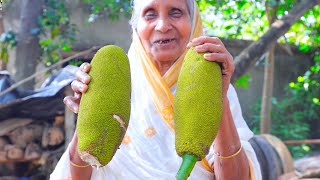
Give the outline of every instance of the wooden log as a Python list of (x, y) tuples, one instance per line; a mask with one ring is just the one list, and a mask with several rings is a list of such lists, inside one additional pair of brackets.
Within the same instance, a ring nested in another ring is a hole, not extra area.
[(53, 147), (61, 145), (64, 141), (64, 134), (63, 130), (59, 127), (58, 126), (54, 126), (45, 129), (42, 138), (42, 147), (46, 148), (49, 147)]
[(64, 124), (64, 116), (55, 116), (53, 125), (56, 126), (63, 126)]
[(40, 141), (42, 137), (43, 131), (43, 125), (37, 124), (29, 124), (29, 125), (17, 128), (8, 134), (9, 138), (13, 145), (14, 144), (20, 146), (21, 148), (25, 148), (27, 145), (28, 144), (35, 141)]
[(0, 136), (2, 136), (6, 135), (11, 131), (19, 127), (28, 125), (29, 124), (33, 122), (34, 121), (33, 119), (25, 118), (12, 118), (10, 119), (5, 120), (1, 122), (0, 123)]
[(39, 145), (35, 143), (29, 143), (26, 148), (25, 150), (24, 157), (25, 160), (34, 160), (40, 158), (42, 153), (41, 147)]
[(284, 141), (283, 140), (284, 144), (289, 145), (293, 145), (308, 144), (320, 144), (320, 139), (308, 139), (304, 140), (290, 140)]
[(4, 163), (8, 161), (7, 156), (7, 151), (1, 150), (0, 153), (0, 163)]
[(9, 144), (8, 140), (6, 138), (2, 137), (0, 137), (0, 151), (3, 150), (4, 150), (5, 145)]
[(5, 149), (7, 152), (7, 158), (10, 160), (19, 160), (23, 159), (24, 155), (24, 152), (22, 148), (16, 145), (7, 145), (6, 144)]
[(51, 174), (54, 169), (56, 166), (63, 153), (65, 152), (65, 150), (64, 146), (62, 146), (54, 150), (48, 151), (44, 151), (41, 156), (41, 158), (40, 158), (35, 161), (33, 161), (33, 164), (39, 167), (39, 166), (43, 168), (43, 173), (47, 174)]
[(316, 169), (311, 169), (305, 172), (299, 173), (299, 172), (297, 173), (300, 179), (305, 178), (320, 178), (320, 168)]

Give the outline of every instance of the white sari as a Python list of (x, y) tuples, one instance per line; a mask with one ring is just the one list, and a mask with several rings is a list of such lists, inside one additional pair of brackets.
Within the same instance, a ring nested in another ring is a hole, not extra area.
[[(173, 99), (176, 88), (176, 82), (182, 62), (183, 55), (167, 73), (164, 77), (161, 77), (145, 53), (134, 29), (133, 41), (129, 50), (128, 55), (130, 62), (132, 86), (131, 109), (130, 123), (122, 143), (111, 161), (105, 166), (99, 169), (93, 169), (91, 180), (136, 180), (153, 179), (174, 180), (182, 160), (177, 154), (175, 150), (175, 144), (174, 121), (172, 117), (172, 109)], [(251, 179), (260, 180), (261, 176), (260, 167), (253, 149), (248, 141), (253, 135), (243, 118), (237, 95), (234, 87), (230, 85), (227, 95), (230, 103), (230, 107), (235, 125), (237, 129), (243, 148), (249, 160), (250, 167)], [(209, 152), (204, 160), (196, 164), (189, 178), (189, 179), (200, 180), (214, 179), (214, 174), (212, 170), (214, 160), (213, 149), (212, 145)], [(70, 166), (69, 147), (67, 148), (50, 177), (51, 180), (71, 179)], [(196, 37), (202, 34), (202, 27), (198, 9), (195, 7), (192, 38)]]

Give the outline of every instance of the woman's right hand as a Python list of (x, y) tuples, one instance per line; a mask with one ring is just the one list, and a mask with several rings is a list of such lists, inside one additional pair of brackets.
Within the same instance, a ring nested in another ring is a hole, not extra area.
[(72, 96), (66, 96), (63, 101), (66, 106), (72, 111), (75, 113), (78, 113), (79, 109), (79, 105), (82, 94), (83, 93), (85, 93), (88, 89), (88, 85), (91, 79), (88, 73), (90, 71), (91, 65), (88, 63), (86, 62), (82, 64), (79, 69), (76, 73), (76, 80), (75, 80), (71, 83), (71, 87), (74, 92), (74, 95)]

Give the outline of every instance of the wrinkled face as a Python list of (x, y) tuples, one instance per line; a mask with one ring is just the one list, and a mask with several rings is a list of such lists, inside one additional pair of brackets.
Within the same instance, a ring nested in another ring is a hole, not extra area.
[(154, 61), (162, 62), (169, 61), (176, 61), (179, 57), (184, 51), (189, 40), (190, 35), (191, 31), (191, 19), (189, 14), (186, 0), (146, 0), (140, 12), (139, 19), (137, 25), (137, 32), (139, 36), (143, 46), (150, 58)]

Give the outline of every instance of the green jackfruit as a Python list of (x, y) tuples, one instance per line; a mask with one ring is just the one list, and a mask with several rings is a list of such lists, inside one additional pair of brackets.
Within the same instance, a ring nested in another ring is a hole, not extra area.
[(197, 53), (192, 46), (188, 51), (185, 57), (178, 80), (175, 100), (174, 105), (175, 133), (176, 131), (175, 141), (177, 154), (183, 158), (182, 164), (176, 177), (178, 179), (186, 179), (191, 172), (196, 162), (202, 160), (208, 153), (211, 145), (217, 133), (220, 123), (222, 115), (222, 76), (221, 69), (218, 63), (208, 61), (203, 58), (203, 53)]
[(100, 167), (105, 165), (110, 162), (116, 151), (119, 147), (124, 136), (129, 122), (130, 114), (131, 90), (130, 68), (128, 59), (125, 52), (119, 47), (113, 45), (109, 45), (100, 49), (95, 55), (91, 63), (91, 69), (89, 73), (91, 80), (89, 86), (88, 91), (82, 95), (81, 101), (79, 107), (79, 112), (77, 122), (78, 146), (78, 153), (83, 160), (92, 166)]

